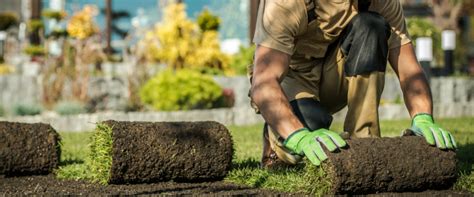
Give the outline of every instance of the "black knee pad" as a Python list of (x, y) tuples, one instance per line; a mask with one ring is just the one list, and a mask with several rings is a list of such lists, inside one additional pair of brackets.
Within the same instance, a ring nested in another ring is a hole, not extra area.
[(329, 113), (318, 101), (311, 98), (306, 98), (302, 99), (299, 99), (291, 101), (290, 104), (292, 108), (294, 113), (303, 124), (307, 128), (312, 131), (317, 129), (324, 128), (329, 129), (333, 119)]
[(352, 76), (362, 74), (367, 74), (376, 71), (385, 72), (388, 56), (388, 40), (391, 33), (391, 29), (387, 21), (380, 14), (373, 12), (359, 12), (351, 21), (342, 34), (342, 43), (341, 48), (345, 56), (345, 75)]
[(369, 11), (365, 12), (361, 12), (356, 15), (352, 18), (350, 23), (352, 23), (355, 30), (373, 31), (377, 32), (379, 36), (386, 37), (387, 40), (390, 35), (390, 30), (391, 32), (390, 26), (383, 16), (378, 13)]

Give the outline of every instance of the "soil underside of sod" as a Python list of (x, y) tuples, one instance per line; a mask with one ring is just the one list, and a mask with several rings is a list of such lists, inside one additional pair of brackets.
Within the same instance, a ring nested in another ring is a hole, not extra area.
[(13, 175), (30, 175), (47, 174), (57, 167), (60, 156), (59, 141), (60, 137), (52, 127), (48, 124), (36, 123), (35, 124), (8, 122), (0, 121), (0, 174)]
[(157, 182), (173, 180), (184, 182), (196, 182), (222, 180), (230, 169), (232, 162), (233, 153), (231, 136), (228, 130), (222, 124), (215, 122), (163, 122), (159, 123), (143, 122), (129, 122), (108, 121), (104, 122), (113, 129), (113, 135), (112, 165), (110, 171), (109, 183), (140, 183)]
[[(83, 181), (59, 180), (52, 175), (36, 176), (8, 177), (0, 176), (0, 196), (5, 195), (30, 195), (34, 194), (45, 195), (111, 195), (147, 195), (158, 194), (181, 195), (220, 195), (267, 196), (273, 196), (277, 195), (284, 196), (302, 196), (302, 194), (293, 194), (255, 188), (223, 182), (185, 183), (180, 183), (168, 182), (149, 184), (113, 185), (106, 186), (97, 184), (93, 184)], [(414, 196), (472, 196), (472, 193), (446, 190), (445, 190), (441, 191), (427, 191), (419, 193), (392, 193), (374, 194), (370, 196)]]
[(337, 194), (344, 194), (357, 193), (359, 194), (372, 193), (384, 191), (388, 192), (409, 191), (422, 191), (428, 189), (447, 189), (451, 187), (456, 180), (456, 155), (454, 151), (443, 151), (435, 147), (429, 146), (422, 137), (411, 137), (393, 138), (369, 138), (349, 140), (347, 141), (350, 148), (334, 154), (334, 153), (329, 154), (329, 160), (331, 161), (333, 174), (332, 178), (333, 182), (333, 192)]
[(287, 194), (285, 193), (248, 187), (248, 186), (237, 185), (221, 181), (217, 182), (189, 183), (185, 183), (165, 182), (149, 184), (107, 185), (94, 184), (84, 181), (60, 180), (56, 179), (53, 174), (43, 176), (8, 177), (0, 176), (0, 196), (7, 194), (26, 195), (38, 194), (41, 195), (91, 195), (141, 195), (162, 194), (177, 195), (200, 195), (213, 194), (229, 196), (230, 195), (263, 195), (267, 196), (282, 195)]

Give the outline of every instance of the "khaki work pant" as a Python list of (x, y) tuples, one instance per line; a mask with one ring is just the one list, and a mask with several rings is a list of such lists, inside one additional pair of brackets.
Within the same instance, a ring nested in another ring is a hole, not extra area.
[[(332, 114), (336, 113), (346, 106), (349, 107), (344, 122), (344, 131), (350, 133), (351, 137), (355, 138), (380, 137), (380, 131), (378, 113), (378, 108), (384, 85), (384, 79), (385, 73), (377, 71), (366, 74), (351, 76), (346, 76), (344, 70), (344, 57), (340, 47), (335, 47), (323, 61), (317, 61), (320, 65), (313, 65), (309, 73), (300, 73), (306, 70), (298, 70), (290, 69), (287, 75), (282, 82), (281, 85), (289, 101), (305, 98), (312, 98), (317, 100)], [(287, 163), (295, 164), (301, 160), (301, 156), (293, 154), (283, 146), (283, 139), (275, 132), (268, 128), (268, 138), (270, 147), (277, 154), (278, 158)], [(264, 149), (268, 146), (268, 144), (264, 144)]]

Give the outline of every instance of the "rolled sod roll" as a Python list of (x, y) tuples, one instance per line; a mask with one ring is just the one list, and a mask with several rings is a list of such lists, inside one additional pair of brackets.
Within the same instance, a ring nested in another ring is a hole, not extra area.
[(215, 122), (129, 122), (109, 121), (99, 123), (92, 138), (90, 160), (89, 164), (93, 179), (98, 182), (118, 184), (125, 183), (145, 183), (165, 181), (195, 182), (219, 180), (223, 179), (230, 169), (233, 156), (233, 145), (229, 131), (222, 124)]
[(457, 178), (456, 155), (454, 151), (441, 150), (436, 147), (428, 145), (423, 137), (408, 136), (410, 137), (384, 138), (368, 138), (347, 140), (348, 148), (336, 153), (328, 153), (329, 160), (324, 167), (327, 169), (327, 175), (331, 183), (330, 189), (330, 193), (337, 194), (361, 194), (385, 192), (395, 192), (422, 191), (430, 189), (438, 190), (450, 188), (455, 182)]
[(60, 138), (58, 134), (50, 125), (39, 123), (31, 124), (0, 121), (0, 173), (8, 176), (31, 175), (47, 174), (57, 167), (60, 159), (61, 150), (60, 149)]

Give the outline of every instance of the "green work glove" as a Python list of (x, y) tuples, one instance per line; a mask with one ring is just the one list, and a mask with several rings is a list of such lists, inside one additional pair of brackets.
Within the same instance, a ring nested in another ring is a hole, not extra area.
[(297, 154), (306, 156), (314, 165), (319, 166), (322, 162), (328, 158), (321, 145), (322, 144), (330, 151), (332, 152), (347, 145), (345, 141), (336, 133), (332, 131), (325, 129), (319, 129), (312, 132), (305, 128), (293, 132), (283, 143), (285, 147)]
[(415, 135), (419, 136), (423, 136), (430, 145), (436, 146), (441, 149), (456, 149), (457, 147), (456, 143), (453, 136), (447, 131), (443, 129), (434, 123), (433, 117), (429, 114), (421, 113), (414, 116), (412, 121), (412, 125), (410, 129)]

